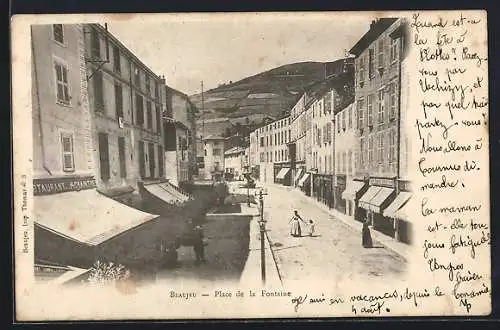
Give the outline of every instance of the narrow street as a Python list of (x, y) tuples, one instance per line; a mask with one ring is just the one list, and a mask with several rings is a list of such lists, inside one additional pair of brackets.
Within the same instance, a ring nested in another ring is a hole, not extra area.
[[(406, 263), (404, 259), (381, 245), (376, 243), (374, 248), (366, 249), (362, 247), (360, 233), (318, 207), (310, 198), (291, 190), (293, 188), (275, 185), (266, 186), (268, 194), (264, 200), (264, 212), (267, 217), (268, 234), (278, 265), (279, 270), (285, 287), (293, 282), (316, 281), (330, 280), (334, 283), (356, 280), (383, 279), (387, 281), (400, 277), (405, 271)], [(303, 226), (302, 237), (292, 237), (289, 233), (290, 229), (289, 222), (294, 210), (298, 210), (299, 214), (306, 220), (312, 219), (316, 226), (315, 234), (312, 238), (307, 236), (307, 227)]]

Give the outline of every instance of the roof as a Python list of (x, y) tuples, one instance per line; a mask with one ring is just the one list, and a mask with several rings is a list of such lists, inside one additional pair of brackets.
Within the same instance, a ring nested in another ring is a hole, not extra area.
[(349, 99), (354, 99), (354, 91), (352, 87), (354, 86), (354, 73), (352, 69), (345, 72), (332, 76), (325, 80), (315, 85), (308, 90), (309, 100), (304, 108), (307, 108), (314, 102), (322, 97), (329, 91), (333, 89), (337, 92), (341, 99), (341, 105)]
[(167, 90), (179, 95), (187, 101), (191, 106), (195, 112), (198, 112), (198, 108), (192, 101), (188, 95), (182, 92), (167, 85), (165, 85), (165, 87)]
[(224, 152), (225, 155), (236, 154), (240, 153), (244, 153), (245, 152), (245, 148), (237, 146), (232, 148), (231, 148)]
[(214, 135), (210, 135), (202, 139), (205, 140), (225, 140), (226, 138), (220, 136)]
[(357, 43), (353, 46), (349, 52), (357, 57), (375, 40), (388, 28), (395, 22), (396, 22), (398, 18), (381, 18), (371, 23), (369, 31), (365, 33)]
[(119, 46), (133, 59), (135, 64), (139, 64), (140, 65), (147, 71), (154, 76), (157, 80), (161, 80), (160, 76), (155, 73), (143, 62), (126, 46), (116, 37), (108, 30), (103, 26), (99, 24), (95, 23), (86, 23), (88, 24), (84, 24), (92, 27), (99, 31), (100, 33), (104, 33), (108, 37), (115, 43)]

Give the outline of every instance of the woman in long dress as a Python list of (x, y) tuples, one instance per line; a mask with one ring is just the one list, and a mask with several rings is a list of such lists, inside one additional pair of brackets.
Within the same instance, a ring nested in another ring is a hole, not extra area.
[(291, 236), (296, 237), (301, 237), (302, 235), (300, 221), (305, 222), (299, 215), (297, 210), (295, 210), (293, 215), (290, 221), (291, 227), (290, 232)]
[(363, 223), (362, 232), (362, 246), (365, 248), (369, 248), (373, 247), (373, 243), (369, 227), (368, 216)]

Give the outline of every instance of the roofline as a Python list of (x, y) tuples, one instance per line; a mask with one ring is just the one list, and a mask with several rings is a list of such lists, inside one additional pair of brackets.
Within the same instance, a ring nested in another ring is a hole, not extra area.
[(357, 57), (375, 40), (385, 31), (400, 18), (380, 18), (380, 19), (371, 24), (368, 31), (361, 37), (358, 41), (349, 51), (349, 53), (354, 55)]
[(125, 51), (129, 56), (133, 58), (134, 62), (137, 62), (151, 74), (155, 76), (159, 81), (162, 81), (162, 78), (154, 72), (141, 60), (126, 46), (116, 37), (108, 30), (105, 29), (101, 24), (95, 23), (85, 23), (82, 25), (88, 25), (100, 31), (98, 32), (104, 33), (115, 43), (116, 43), (125, 50)]

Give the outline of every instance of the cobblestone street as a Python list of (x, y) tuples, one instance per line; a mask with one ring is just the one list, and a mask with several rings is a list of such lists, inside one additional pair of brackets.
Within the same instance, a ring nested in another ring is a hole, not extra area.
[[(383, 279), (389, 281), (393, 278), (398, 278), (405, 272), (406, 262), (403, 258), (376, 242), (375, 247), (370, 249), (362, 248), (360, 233), (318, 207), (310, 198), (291, 191), (291, 188), (274, 185), (267, 185), (268, 194), (265, 198), (264, 211), (268, 221), (267, 225), (268, 233), (282, 279), (285, 286), (296, 281), (323, 281), (327, 279), (333, 283), (340, 283), (355, 280)], [(316, 226), (316, 234), (312, 237), (307, 237), (307, 227), (303, 226), (303, 237), (291, 237), (289, 221), (295, 208), (305, 220), (313, 219)]]

